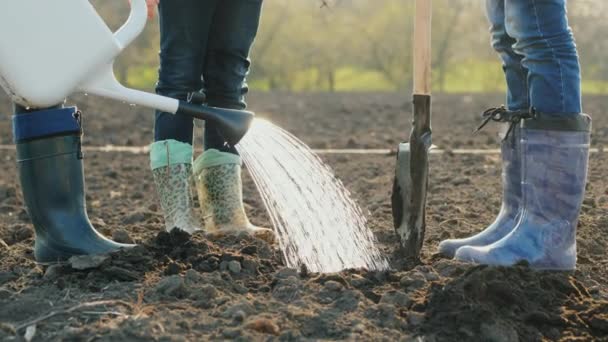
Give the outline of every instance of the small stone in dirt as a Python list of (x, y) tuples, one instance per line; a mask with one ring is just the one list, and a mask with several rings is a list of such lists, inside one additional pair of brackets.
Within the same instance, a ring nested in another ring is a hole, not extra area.
[(358, 291), (352, 290), (348, 290), (343, 292), (337, 299), (334, 303), (334, 307), (342, 311), (355, 311), (359, 307), (360, 299), (360, 295)]
[(7, 289), (1, 288), (0, 289), (0, 300), (2, 300), (10, 298), (13, 294), (12, 292)]
[(463, 177), (461, 178), (455, 178), (451, 183), (456, 186), (463, 185), (467, 185), (471, 184), (471, 179), (469, 178)]
[(193, 306), (203, 309), (208, 309), (212, 308), (215, 304), (215, 298), (218, 297), (219, 292), (213, 285), (209, 284), (205, 284), (198, 289), (193, 291), (190, 297), (196, 300)]
[(106, 223), (103, 219), (99, 218), (94, 218), (90, 220), (92, 221), (91, 222), (95, 228), (104, 228), (108, 225)]
[(279, 337), (279, 341), (297, 341), (302, 340), (301, 334), (299, 330), (287, 330), (282, 333)]
[(162, 279), (156, 286), (155, 289), (159, 294), (176, 297), (181, 297), (185, 295), (187, 291), (182, 277), (177, 275), (173, 275)]
[(280, 328), (274, 321), (267, 318), (261, 317), (257, 317), (259, 318), (254, 318), (248, 321), (245, 327), (250, 330), (265, 334), (269, 334), (277, 336), (280, 332)]
[(227, 339), (232, 339), (232, 340), (242, 335), (242, 330), (238, 328), (227, 328), (229, 329), (225, 329), (222, 333), (222, 336)]
[(439, 273), (440, 276), (445, 277), (453, 277), (463, 273), (466, 268), (467, 270), (467, 265), (464, 263), (458, 261), (445, 259), (438, 260), (433, 266), (435, 270)]
[(204, 294), (209, 298), (213, 298), (217, 296), (218, 292), (217, 288), (210, 284), (205, 284), (200, 288), (200, 292)]
[(80, 255), (78, 256), (72, 256), (69, 260), (70, 265), (73, 269), (78, 270), (84, 270), (97, 268), (101, 266), (109, 257), (108, 255)]
[(418, 326), (424, 322), (425, 317), (423, 313), (416, 312), (414, 311), (410, 311), (407, 315), (407, 321), (410, 325), (417, 326)]
[(589, 325), (594, 329), (603, 332), (604, 334), (608, 334), (608, 316), (606, 315), (593, 315), (588, 321)]
[(122, 224), (132, 224), (142, 222), (148, 217), (147, 213), (142, 211), (136, 211), (132, 213), (123, 218), (122, 222), (124, 223)]
[(219, 270), (222, 271), (226, 271), (228, 268), (228, 262), (226, 261), (222, 261), (219, 266)]
[(241, 249), (241, 254), (252, 255), (256, 255), (258, 251), (258, 250), (257, 246), (253, 245), (249, 245)]
[(20, 224), (12, 227), (12, 235), (10, 239), (11, 240), (7, 239), (6, 243), (10, 245), (13, 245), (19, 243), (28, 239), (34, 236), (34, 234), (33, 230), (30, 226), (22, 224)]
[[(4, 332), (12, 335), (16, 335), (15, 327), (12, 325), (6, 323), (0, 322), (0, 332)], [(15, 337), (11, 337), (12, 340), (17, 340), (13, 338)], [(0, 337), (5, 338), (1, 335), (0, 333)]]
[(300, 278), (299, 277), (299, 273), (297, 269), (291, 268), (287, 268), (285, 267), (276, 272), (275, 276), (273, 277), (276, 279), (286, 279), (290, 277)]
[(292, 302), (300, 297), (301, 288), (301, 284), (299, 279), (293, 276), (291, 276), (286, 279), (279, 280), (277, 284), (272, 291), (272, 296), (276, 299), (285, 302)]
[(132, 244), (134, 242), (133, 241), (129, 234), (126, 230), (122, 229), (117, 229), (119, 230), (115, 230), (112, 234), (112, 238), (115, 242), (128, 244)]
[(0, 285), (2, 285), (13, 280), (17, 279), (18, 277), (15, 273), (11, 272), (0, 272)]
[(247, 258), (243, 260), (242, 265), (242, 266), (245, 271), (246, 272), (250, 274), (257, 274), (259, 265), (258, 262), (252, 259), (249, 259)]
[(383, 294), (380, 300), (380, 303), (392, 304), (398, 307), (406, 308), (409, 307), (413, 300), (405, 293), (400, 291), (391, 290)]
[(353, 332), (360, 334), (366, 331), (366, 328), (364, 324), (360, 323), (357, 323), (353, 328)]
[(597, 207), (597, 203), (594, 197), (588, 197), (583, 200), (583, 205), (584, 205), (588, 206), (592, 208), (596, 208)]
[(44, 274), (43, 279), (48, 280), (53, 280), (64, 274), (65, 270), (65, 266), (61, 264), (55, 264), (50, 266), (46, 269), (46, 270)]
[(236, 274), (240, 273), (242, 268), (240, 262), (239, 262), (235, 260), (228, 262), (228, 263), (227, 267), (230, 272)]
[(423, 275), (428, 282), (439, 280), (437, 279), (441, 278), (439, 276), (433, 268), (429, 266), (424, 265), (426, 266), (419, 265), (414, 268), (414, 272), (415, 271)]
[(104, 176), (113, 179), (117, 179), (118, 177), (118, 172), (117, 172), (114, 170), (111, 169), (104, 172)]
[(222, 318), (228, 318), (233, 319), (237, 316), (242, 314), (246, 317), (254, 313), (255, 309), (252, 304), (245, 300), (243, 300), (225, 309), (222, 314)]
[(235, 260), (240, 262), (244, 258), (240, 255), (239, 255), (231, 253), (223, 253), (220, 258), (222, 261), (226, 261), (229, 262)]
[(247, 315), (246, 314), (246, 313), (241, 310), (237, 310), (233, 315), (232, 318), (235, 322), (240, 323), (244, 321)]
[(111, 267), (104, 268), (103, 271), (105, 275), (111, 278), (116, 278), (114, 279), (125, 281), (130, 281), (137, 280), (139, 277), (137, 273), (120, 267), (114, 266), (109, 266)]
[(413, 290), (418, 289), (426, 285), (426, 279), (424, 275), (418, 272), (413, 272), (413, 273), (406, 275), (400, 279), (400, 285), (403, 287), (407, 288), (409, 290)]
[(512, 327), (508, 325), (503, 323), (495, 322), (496, 323), (489, 324), (483, 323), (480, 330), (483, 340), (499, 342), (515, 342), (519, 341), (519, 337), (517, 331)]
[(372, 307), (366, 311), (366, 317), (372, 320), (380, 327), (395, 329), (399, 328), (401, 324), (401, 320), (397, 317), (396, 312), (396, 308), (394, 305), (383, 303), (372, 306)]
[(155, 243), (161, 246), (171, 247), (172, 248), (184, 245), (191, 241), (191, 236), (186, 232), (178, 228), (174, 228), (169, 232), (163, 231), (159, 232), (155, 238)]
[(351, 276), (350, 284), (356, 288), (367, 287), (372, 285), (372, 282), (366, 278), (363, 277), (359, 275), (356, 274)]
[(172, 262), (168, 264), (166, 269), (165, 270), (165, 275), (175, 275), (180, 273), (181, 271), (181, 267), (178, 263), (174, 262)]
[(304, 278), (308, 278), (310, 274), (310, 271), (306, 265), (307, 264), (302, 263), (299, 268), (299, 273), (300, 277)]
[(245, 286), (240, 282), (234, 282), (232, 286), (233, 291), (239, 294), (245, 294), (249, 292), (248, 288)]
[(189, 283), (195, 284), (200, 282), (202, 278), (199, 272), (196, 271), (192, 269), (190, 269), (186, 271), (185, 276), (185, 281)]
[(28, 214), (27, 210), (23, 209), (19, 212), (18, 216), (18, 219), (22, 221), (26, 221), (26, 222), (30, 220), (29, 214)]
[(331, 280), (326, 282), (325, 282), (324, 286), (327, 290), (332, 291), (340, 291), (344, 289), (344, 286), (340, 283), (336, 281)]
[[(324, 284), (329, 281), (334, 281), (339, 283), (346, 287), (350, 286), (349, 285), (347, 281), (339, 274), (322, 274), (310, 281), (321, 284)], [(385, 273), (383, 272), (378, 272), (373, 276), (380, 276), (377, 274), (381, 273)]]

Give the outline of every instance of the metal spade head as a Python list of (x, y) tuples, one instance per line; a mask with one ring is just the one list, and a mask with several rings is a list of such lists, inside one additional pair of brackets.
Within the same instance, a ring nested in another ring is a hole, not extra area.
[(394, 226), (406, 256), (418, 260), (422, 246), (425, 234), (425, 210), (428, 180), (428, 152), (431, 146), (430, 113), (430, 96), (414, 95), (414, 117), (412, 130), (409, 143), (403, 143), (399, 145), (393, 190), (391, 198)]

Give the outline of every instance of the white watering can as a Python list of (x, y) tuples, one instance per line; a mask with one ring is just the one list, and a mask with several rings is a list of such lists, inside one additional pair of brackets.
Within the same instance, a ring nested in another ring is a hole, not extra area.
[(145, 0), (132, 0), (130, 15), (127, 22), (113, 34), (88, 0), (0, 0), (0, 84), (14, 102), (26, 108), (48, 108), (62, 103), (66, 97), (76, 92), (82, 92), (173, 113), (217, 122), (224, 138), (231, 145), (236, 144), (247, 131), (253, 117), (253, 112), (216, 108), (192, 103), (124, 87), (116, 79), (113, 72), (114, 59), (144, 30), (147, 18), (147, 8)]

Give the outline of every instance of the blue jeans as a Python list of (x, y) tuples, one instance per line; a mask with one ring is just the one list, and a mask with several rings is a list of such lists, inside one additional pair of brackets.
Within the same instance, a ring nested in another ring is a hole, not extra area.
[[(159, 10), (161, 43), (159, 78), (156, 88), (156, 93), (182, 100), (186, 99), (188, 93), (202, 89), (206, 94), (208, 104), (212, 106), (243, 110), (246, 106), (244, 97), (248, 90), (245, 79), (250, 66), (249, 53), (258, 29), (262, 0), (160, 0)], [(191, 144), (193, 139), (193, 120), (168, 113), (156, 112), (154, 141), (172, 139)], [(206, 122), (204, 143), (205, 149), (213, 148), (236, 153), (236, 149), (227, 147), (219, 132), (212, 122)]]
[(501, 57), (508, 87), (507, 96), (507, 105), (510, 110), (522, 110), (534, 107), (538, 112), (554, 115), (568, 116), (581, 113), (580, 66), (573, 35), (568, 23), (566, 8), (567, 0), (486, 0), (487, 12), (491, 27), (492, 45)]

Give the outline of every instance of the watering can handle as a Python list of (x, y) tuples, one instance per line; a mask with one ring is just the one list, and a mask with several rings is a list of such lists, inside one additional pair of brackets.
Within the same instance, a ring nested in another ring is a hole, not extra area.
[(147, 20), (147, 6), (145, 0), (131, 0), (131, 9), (130, 14), (126, 22), (115, 34), (115, 38), (122, 50), (132, 42), (135, 38), (139, 36), (145, 27)]

